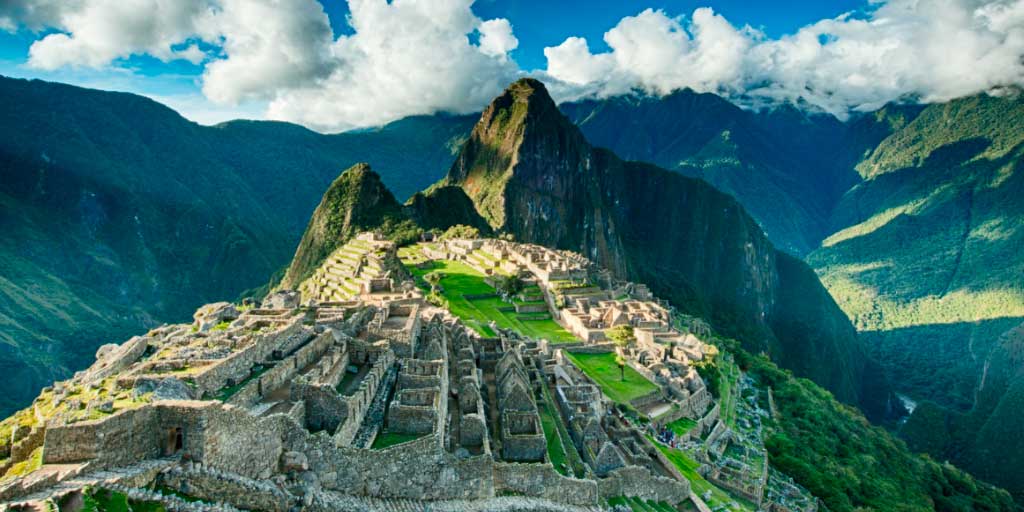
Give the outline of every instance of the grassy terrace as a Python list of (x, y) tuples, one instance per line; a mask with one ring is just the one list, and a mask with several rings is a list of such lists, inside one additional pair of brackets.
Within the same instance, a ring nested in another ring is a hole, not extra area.
[(423, 436), (416, 434), (402, 434), (385, 432), (381, 432), (375, 439), (371, 447), (371, 449), (379, 450), (418, 439)]
[[(422, 277), (431, 272), (437, 271), (444, 275), (440, 282), (449, 310), (464, 321), (471, 328), (481, 335), (490, 337), (496, 335), (488, 325), (492, 320), (501, 328), (513, 330), (525, 336), (546, 339), (553, 343), (569, 343), (578, 341), (575, 337), (547, 315), (529, 314), (518, 314), (512, 309), (514, 305), (506, 302), (497, 297), (473, 299), (467, 299), (466, 295), (488, 295), (496, 293), (495, 289), (484, 281), (484, 275), (462, 262), (445, 260), (431, 262), (430, 268), (422, 269), (412, 265), (407, 266), (422, 289), (429, 290), (429, 286)], [(415, 261), (413, 253), (404, 253), (409, 257), (404, 261)]]
[(217, 396), (217, 399), (223, 402), (227, 401), (242, 389), (246, 385), (253, 380), (257, 378), (270, 369), (268, 366), (261, 366), (260, 368), (252, 372), (243, 380), (232, 386), (226, 387), (221, 389)]
[[(543, 401), (538, 404), (543, 428), (548, 445), (548, 453), (552, 463), (558, 472), (564, 475), (582, 478), (587, 474), (583, 461), (575, 447), (561, 416), (554, 403), (549, 390), (545, 385), (543, 389)], [(568, 471), (562, 468), (563, 462), (571, 469), (574, 475), (568, 475)]]
[(699, 464), (683, 451), (678, 449), (674, 449), (659, 443), (649, 435), (647, 437), (678, 470), (685, 477), (689, 480), (694, 494), (701, 498), (707, 491), (711, 491), (711, 498), (705, 501), (712, 510), (717, 510), (721, 507), (729, 504), (734, 501), (740, 505), (740, 510), (747, 511), (757, 510), (752, 504), (744, 500), (735, 498), (712, 484), (702, 477), (697, 471)]
[(658, 387), (627, 365), (624, 374), (624, 380), (620, 375), (620, 370), (615, 361), (615, 354), (610, 352), (595, 354), (566, 352), (567, 357), (579, 368), (597, 383), (601, 387), (604, 394), (617, 403), (628, 403), (632, 400), (656, 391)]
[(724, 423), (731, 428), (735, 428), (736, 410), (736, 385), (740, 376), (740, 370), (731, 360), (727, 361), (723, 360), (721, 388), (720, 409), (721, 418)]
[(697, 425), (697, 421), (689, 418), (683, 417), (667, 424), (666, 427), (678, 436), (681, 436), (685, 435)]

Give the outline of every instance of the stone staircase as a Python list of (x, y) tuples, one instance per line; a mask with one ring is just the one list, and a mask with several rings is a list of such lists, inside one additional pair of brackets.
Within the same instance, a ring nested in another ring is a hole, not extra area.
[[(177, 459), (154, 459), (127, 466), (107, 470), (89, 471), (84, 465), (43, 467), (37, 471), (39, 479), (35, 482), (45, 482), (50, 484), (24, 490), (32, 494), (22, 495), (14, 499), (14, 503), (23, 503), (41, 501), (53, 496), (59, 496), (89, 486), (102, 486), (108, 489), (128, 482), (130, 487), (137, 481), (150, 481), (162, 470), (176, 463)], [(32, 482), (23, 480), (22, 486), (31, 486)]]

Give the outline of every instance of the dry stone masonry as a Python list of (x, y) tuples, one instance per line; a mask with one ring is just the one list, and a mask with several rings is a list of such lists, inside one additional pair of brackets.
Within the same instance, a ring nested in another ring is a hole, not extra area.
[[(365, 232), (338, 249), (296, 290), (277, 290), (260, 303), (214, 303), (198, 309), (191, 324), (163, 326), (119, 345), (101, 346), (91, 367), (44, 391), (34, 405), (14, 418), (19, 424), (3, 448), (3, 473), (16, 464), (35, 464), (25, 477), (0, 481), (0, 502), (55, 499), (93, 484), (176, 510), (600, 510), (614, 497), (633, 497), (676, 505), (694, 498), (688, 481), (666, 461), (647, 436), (604, 395), (600, 386), (566, 358), (566, 351), (617, 352), (658, 390), (631, 403), (659, 425), (683, 417), (694, 418), (695, 439), (705, 432), (712, 442), (742, 435), (726, 428), (693, 364), (712, 354), (713, 348), (674, 327), (669, 310), (640, 284), (604, 282), (608, 275), (577, 254), (499, 240), (446, 240), (418, 246), (425, 258), (461, 260), (488, 277), (518, 275), (530, 286), (522, 313), (557, 320), (580, 340), (558, 345), (493, 325), (494, 337), (483, 337), (447, 311), (427, 303), (391, 242)], [(769, 472), (710, 464), (702, 469), (709, 479), (743, 481), (736, 489), (759, 500)], [(624, 348), (608, 343), (607, 330), (620, 325), (632, 326), (636, 341)], [(796, 502), (792, 485), (782, 482), (776, 493)], [(755, 482), (738, 475), (757, 474)]]

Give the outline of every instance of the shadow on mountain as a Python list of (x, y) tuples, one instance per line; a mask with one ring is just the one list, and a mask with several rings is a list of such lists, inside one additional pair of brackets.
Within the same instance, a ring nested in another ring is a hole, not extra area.
[[(1020, 412), (1024, 405), (1024, 317), (992, 320), (967, 327), (975, 330), (975, 338), (985, 337), (981, 346), (975, 345), (979, 365), (976, 389), (970, 409), (958, 410), (926, 401), (921, 403), (899, 431), (912, 450), (928, 453), (939, 460), (948, 460), (984, 479), (1008, 489), (1018, 501), (1024, 499), (1024, 481), (1020, 477), (1019, 469), (1024, 466), (1024, 437), (1020, 436)], [(977, 352), (982, 349), (988, 349), (986, 356)], [(955, 325), (953, 329), (963, 329), (963, 325)]]

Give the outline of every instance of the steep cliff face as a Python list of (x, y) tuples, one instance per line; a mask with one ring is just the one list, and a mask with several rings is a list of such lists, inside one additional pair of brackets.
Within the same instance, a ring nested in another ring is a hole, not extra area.
[(609, 151), (591, 147), (578, 128), (560, 113), (541, 82), (526, 78), (513, 84), (486, 109), (443, 183), (463, 188), (493, 229), (514, 234), (517, 240), (579, 251), (621, 276), (643, 282), (684, 309), (712, 319), (719, 329), (739, 338), (752, 350), (769, 352), (802, 374), (824, 384), (842, 400), (861, 404), (872, 415), (883, 412), (889, 395), (883, 382), (880, 395), (862, 392), (862, 382), (878, 377), (864, 355), (852, 327), (806, 266), (795, 260), (778, 261), (781, 257), (756, 223), (735, 200), (702, 181), (645, 164), (623, 161)]
[(402, 207), (382, 182), (380, 176), (372, 170), (368, 164), (360, 163), (346, 170), (331, 184), (313, 214), (296, 251), (295, 255), (280, 284), (281, 288), (294, 289), (318, 267), (329, 254), (360, 232), (379, 229), (395, 237), (415, 237), (418, 231), (414, 223), (403, 212)]

